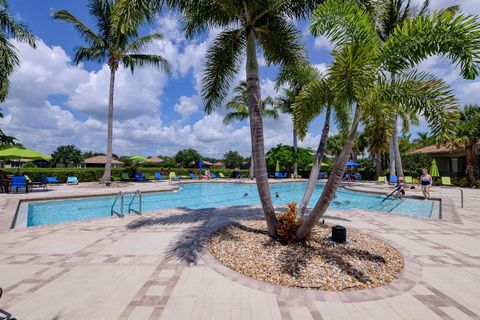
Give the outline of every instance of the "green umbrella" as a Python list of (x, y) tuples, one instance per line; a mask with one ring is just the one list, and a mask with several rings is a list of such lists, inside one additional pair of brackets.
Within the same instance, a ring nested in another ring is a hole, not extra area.
[(40, 153), (30, 149), (17, 147), (11, 147), (13, 148), (3, 149), (5, 150), (0, 150), (0, 158), (3, 159), (17, 160), (20, 162), (21, 159), (38, 160), (49, 160), (50, 156)]
[(147, 158), (142, 156), (136, 155), (132, 156), (129, 159), (133, 161), (142, 161), (147, 160)]
[(277, 159), (276, 163), (276, 167), (275, 171), (277, 172), (281, 172), (280, 171), (279, 161)]
[[(330, 165), (326, 163), (321, 162), (321, 165), (319, 166), (324, 167), (329, 167)], [(308, 164), (308, 167), (313, 167), (313, 164)]]
[(433, 177), (438, 177), (440, 176), (438, 167), (435, 159), (433, 159), (431, 164), (430, 171), (430, 175)]

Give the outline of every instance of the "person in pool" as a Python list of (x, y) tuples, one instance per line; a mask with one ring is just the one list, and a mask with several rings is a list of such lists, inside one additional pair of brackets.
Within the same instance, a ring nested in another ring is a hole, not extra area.
[(405, 191), (406, 185), (403, 177), (399, 177), (398, 182), (398, 184), (396, 188), (395, 198), (401, 198), (405, 195)]
[(422, 171), (422, 174), (420, 178), (421, 188), (425, 199), (430, 199), (430, 189), (433, 183), (433, 179), (432, 178), (428, 173), (427, 169), (425, 167)]

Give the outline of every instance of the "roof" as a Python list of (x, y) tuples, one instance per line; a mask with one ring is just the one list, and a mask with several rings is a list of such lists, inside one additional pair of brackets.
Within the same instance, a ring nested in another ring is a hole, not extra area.
[(434, 154), (441, 153), (449, 153), (453, 150), (451, 146), (451, 144), (448, 144), (438, 147), (435, 145), (427, 146), (416, 150), (412, 153)]
[(224, 163), (220, 161), (219, 161), (215, 163), (214, 166), (224, 166)]
[[(89, 158), (88, 158), (83, 161), (83, 163), (90, 164), (106, 164), (107, 158), (106, 156), (97, 156)], [(124, 163), (115, 159), (112, 159), (112, 164), (122, 164)]]
[(165, 160), (161, 158), (156, 157), (153, 157), (139, 162), (142, 163), (161, 163), (165, 162)]

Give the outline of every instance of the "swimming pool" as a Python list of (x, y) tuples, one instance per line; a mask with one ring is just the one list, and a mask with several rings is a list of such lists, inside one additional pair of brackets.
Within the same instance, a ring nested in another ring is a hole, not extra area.
[[(184, 184), (180, 190), (173, 192), (163, 192), (142, 194), (142, 211), (149, 211), (170, 208), (182, 207), (193, 209), (227, 206), (260, 205), (256, 184), (206, 183), (192, 183)], [(102, 197), (34, 202), (25, 203), (25, 216), (20, 224), (29, 227), (110, 216), (111, 208), (115, 196)], [(438, 209), (438, 202), (432, 201), (409, 199), (391, 199), (381, 202), (385, 196), (338, 189), (336, 197), (329, 207), (334, 209), (347, 210), (356, 208), (419, 217), (431, 217), (432, 213)], [(274, 206), (283, 206), (292, 201), (300, 202), (306, 187), (306, 183), (283, 183), (270, 185)], [(324, 186), (318, 183), (308, 206), (314, 206), (320, 196)], [(274, 197), (278, 191), (280, 198)], [(119, 209), (119, 202), (115, 208)], [(126, 203), (130, 203), (127, 198)]]

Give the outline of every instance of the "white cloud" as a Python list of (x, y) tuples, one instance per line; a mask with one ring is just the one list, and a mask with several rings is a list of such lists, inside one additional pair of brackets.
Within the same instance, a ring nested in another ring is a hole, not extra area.
[(320, 49), (329, 51), (330, 52), (333, 48), (333, 46), (329, 40), (324, 36), (318, 36), (320, 37), (316, 37), (314, 41), (314, 46), (316, 49)]
[(197, 112), (201, 103), (202, 102), (200, 97), (198, 96), (186, 97), (188, 96), (181, 96), (178, 103), (174, 106), (174, 110), (178, 113), (184, 118), (187, 118)]

